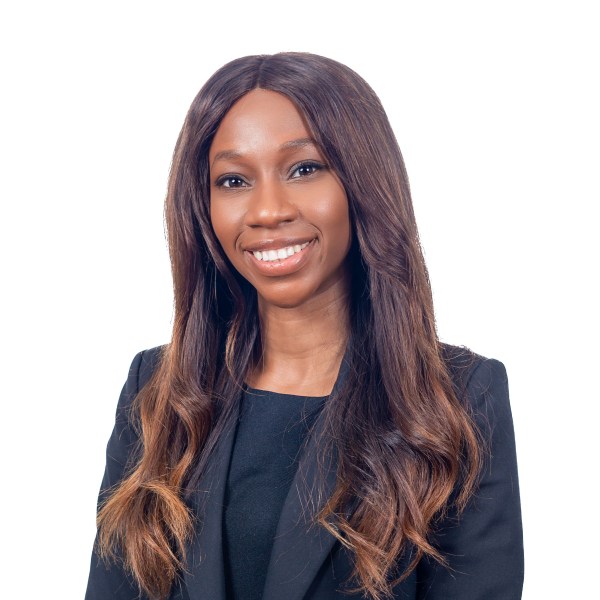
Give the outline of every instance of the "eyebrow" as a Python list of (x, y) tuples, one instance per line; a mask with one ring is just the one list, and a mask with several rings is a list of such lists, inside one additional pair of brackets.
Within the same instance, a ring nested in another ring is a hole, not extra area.
[(292, 140), (281, 145), (279, 149), (280, 151), (289, 149), (302, 148), (309, 146), (313, 146), (317, 147), (315, 140), (311, 138), (299, 138), (301, 139)]
[[(279, 147), (278, 151), (283, 151), (291, 149), (295, 149), (304, 148), (309, 146), (318, 147), (318, 146), (314, 139), (310, 138), (300, 138), (286, 142)], [(212, 165), (219, 160), (230, 160), (242, 158), (242, 154), (233, 150), (223, 150), (216, 154), (212, 162)]]

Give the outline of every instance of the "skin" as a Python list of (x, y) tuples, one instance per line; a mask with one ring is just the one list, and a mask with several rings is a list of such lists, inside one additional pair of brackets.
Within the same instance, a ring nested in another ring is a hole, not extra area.
[[(329, 168), (297, 107), (285, 96), (271, 91), (256, 89), (241, 98), (225, 116), (214, 138), (209, 154), (211, 189), (211, 220), (214, 231), (231, 263), (257, 290), (264, 358), (246, 378), (250, 386), (282, 393), (316, 396), (329, 395), (335, 382), (348, 335), (348, 304), (349, 274), (347, 259), (352, 236), (346, 193), (336, 174)], [(286, 258), (270, 261), (258, 260), (253, 252), (267, 253), (285, 247), (296, 248), (307, 243), (306, 247)]]

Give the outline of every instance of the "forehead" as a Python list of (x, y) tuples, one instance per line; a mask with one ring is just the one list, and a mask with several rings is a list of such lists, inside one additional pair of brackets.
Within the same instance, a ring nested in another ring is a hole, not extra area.
[(255, 89), (238, 100), (226, 114), (217, 130), (210, 149), (209, 158), (211, 162), (216, 153), (226, 151), (231, 151), (242, 154), (255, 150), (279, 146), (295, 139), (311, 137), (303, 117), (292, 101), (284, 95), (269, 90)]

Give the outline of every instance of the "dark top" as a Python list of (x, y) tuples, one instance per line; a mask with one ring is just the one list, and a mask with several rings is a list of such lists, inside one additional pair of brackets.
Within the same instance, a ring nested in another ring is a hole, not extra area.
[(223, 551), (228, 600), (261, 600), (274, 538), (282, 507), (297, 469), (303, 443), (326, 398), (297, 396), (247, 388), (243, 393), (240, 413), (225, 492), (225, 508), (223, 512)]
[[(431, 541), (447, 560), (447, 567), (424, 559), (408, 577), (394, 586), (391, 597), (395, 600), (520, 600), (523, 581), (523, 546), (516, 455), (506, 372), (501, 362), (479, 356), (463, 348), (444, 345), (442, 351), (459, 400), (466, 406), (481, 434), (487, 452), (478, 488), (460, 517), (453, 509), (436, 522)], [(318, 510), (322, 499), (330, 497), (336, 482), (336, 460), (322, 461), (324, 421), (322, 411), (306, 440), (293, 481), (281, 509), (261, 600), (347, 600), (354, 556), (324, 528), (313, 523), (311, 506)], [(223, 518), (227, 484), (236, 427), (232, 425), (223, 432), (198, 483), (189, 497), (190, 509), (198, 520), (187, 550), (186, 565), (173, 585), (169, 600), (227, 600), (224, 559)], [(117, 407), (115, 426), (107, 447), (106, 468), (101, 488), (100, 501), (104, 500), (129, 471), (139, 457), (139, 432), (132, 404), (139, 391), (150, 379), (161, 357), (162, 348), (155, 348), (138, 354), (132, 364)], [(148, 600), (119, 561), (106, 565), (94, 550), (85, 600)], [(333, 392), (342, 391), (348, 369), (344, 360)]]

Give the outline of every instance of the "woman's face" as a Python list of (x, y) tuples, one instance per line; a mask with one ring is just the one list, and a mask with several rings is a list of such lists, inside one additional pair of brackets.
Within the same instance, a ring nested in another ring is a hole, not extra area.
[(209, 154), (211, 200), (210, 205), (212, 226), (225, 253), (238, 272), (256, 288), (261, 302), (283, 307), (295, 307), (318, 298), (326, 299), (345, 293), (347, 281), (345, 262), (351, 244), (351, 230), (346, 193), (337, 176), (330, 170), (307, 128), (299, 111), (285, 95), (257, 88), (241, 98), (224, 117), (215, 135)]

